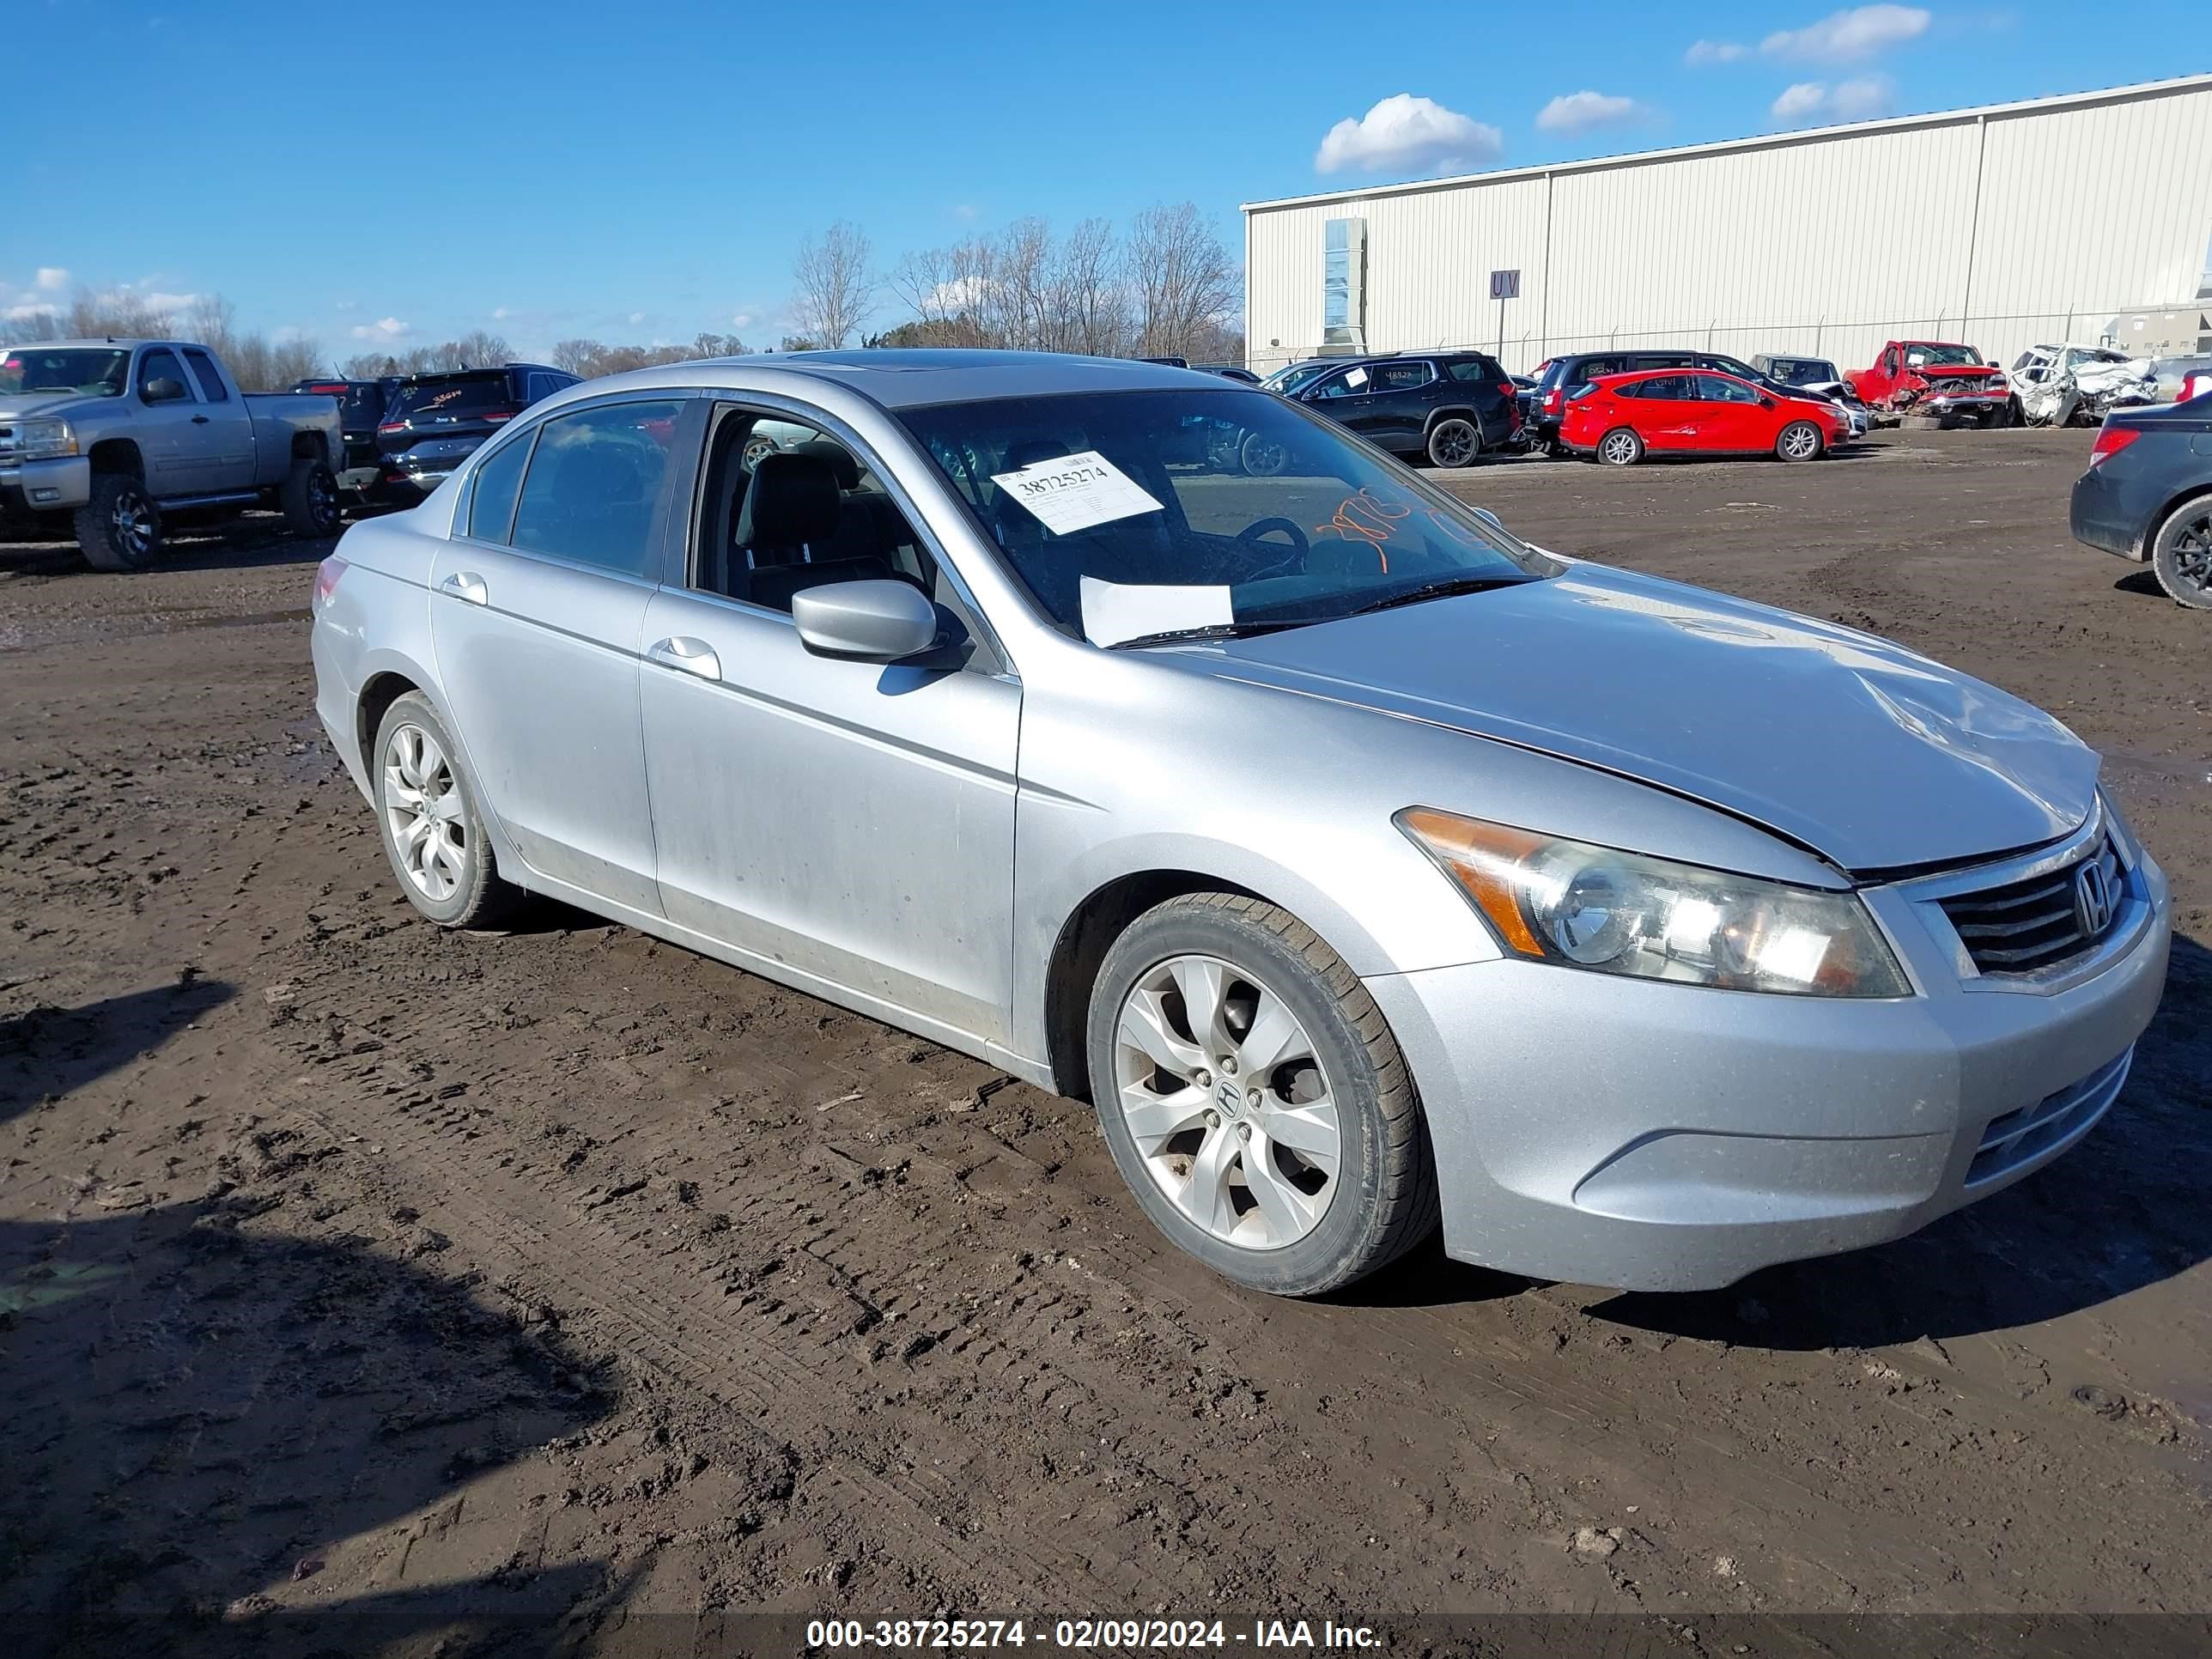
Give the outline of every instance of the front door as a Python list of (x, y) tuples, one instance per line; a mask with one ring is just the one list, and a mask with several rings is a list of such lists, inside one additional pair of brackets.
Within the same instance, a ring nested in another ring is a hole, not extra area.
[(1747, 384), (1718, 374), (1701, 373), (1690, 376), (1699, 412), (1695, 447), (1709, 452), (1748, 453), (1768, 447), (1771, 440), (1762, 438), (1763, 416), (1757, 392)]
[(640, 651), (647, 611), (658, 576), (675, 434), (690, 401), (661, 398), (583, 405), (517, 434), (487, 459), (471, 481), (466, 536), (441, 544), (431, 569), (431, 626), (441, 682), (477, 781), (527, 866), (544, 877), (649, 915), (659, 915), (645, 763), (639, 732)]
[(140, 358), (132, 394), (139, 406), (130, 429), (139, 447), (146, 487), (156, 498), (172, 498), (204, 493), (211, 468), (203, 436), (209, 422), (176, 352), (166, 346), (147, 349)]
[(726, 407), (709, 442), (686, 570), (653, 597), (646, 618), (641, 714), (663, 906), (669, 919), (799, 979), (994, 1042), (1008, 1040), (1018, 684), (971, 644), (914, 664), (885, 665), (818, 658), (803, 646), (788, 612), (794, 592), (835, 580), (906, 580), (957, 603), (936, 549), (922, 540), (858, 446), (823, 436), (745, 455), (755, 413)]

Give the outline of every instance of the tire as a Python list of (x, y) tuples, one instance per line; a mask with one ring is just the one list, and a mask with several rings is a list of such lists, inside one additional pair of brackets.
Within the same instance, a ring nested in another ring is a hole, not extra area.
[(2179, 605), (2202, 610), (2212, 610), (2212, 493), (2185, 501), (2160, 524), (2152, 541), (2152, 567), (2161, 589)]
[(279, 489), (280, 503), (289, 527), (298, 536), (325, 538), (337, 533), (340, 525), (339, 499), (335, 477), (325, 462), (310, 459), (296, 459)]
[(164, 547), (160, 509), (136, 475), (110, 472), (94, 475), (88, 504), (76, 512), (73, 528), (82, 556), (94, 570), (132, 573), (148, 568), (160, 558)]
[(1644, 443), (1632, 428), (1623, 427), (1612, 429), (1601, 438), (1594, 452), (1595, 458), (1603, 465), (1623, 467), (1637, 465), (1643, 459), (1646, 452)]
[(1247, 434), (1240, 447), (1241, 463), (1247, 475), (1257, 477), (1272, 477), (1280, 472), (1289, 459), (1287, 447), (1258, 430)]
[(1425, 453), (1432, 465), (1440, 467), (1462, 467), (1471, 465), (1482, 453), (1482, 441), (1479, 428), (1470, 421), (1460, 416), (1449, 416), (1437, 421), (1427, 434)]
[(1825, 443), (1820, 429), (1811, 422), (1799, 421), (1786, 425), (1778, 435), (1774, 453), (1784, 462), (1801, 462), (1818, 459), (1825, 451)]
[[(457, 747), (427, 696), (410, 691), (393, 701), (380, 724), (368, 759), (380, 837), (403, 893), (421, 914), (445, 928), (478, 928), (494, 926), (511, 913), (524, 895), (498, 875), (483, 825), (483, 810), (462, 768), (453, 759)], [(403, 851), (401, 817), (430, 825), (419, 842), (410, 839)], [(433, 811), (420, 811), (401, 797), (404, 791), (414, 792), (428, 802)]]
[[(1103, 1136), (1139, 1206), (1169, 1239), (1224, 1277), (1251, 1289), (1288, 1297), (1321, 1295), (1374, 1273), (1426, 1238), (1438, 1225), (1439, 1201), (1431, 1150), (1411, 1076), (1381, 1012), (1359, 981), (1324, 941), (1285, 910), (1251, 896), (1214, 892), (1179, 896), (1140, 915), (1109, 950), (1092, 988), (1085, 1053)], [(1217, 987), (1206, 1037), (1200, 1040), (1180, 986)], [(1253, 1058), (1255, 1042), (1281, 1058), (1267, 1064)], [(1248, 1075), (1232, 1075), (1241, 1053)], [(1165, 1052), (1176, 1072), (1152, 1058)]]

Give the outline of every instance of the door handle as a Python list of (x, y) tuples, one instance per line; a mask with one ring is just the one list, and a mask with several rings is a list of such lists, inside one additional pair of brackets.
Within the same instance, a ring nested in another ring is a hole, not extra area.
[(209, 422), (209, 417), (204, 415), (196, 415), (190, 418), (192, 424), (205, 424)]
[(485, 605), (488, 602), (488, 589), (483, 579), (474, 573), (459, 572), (448, 575), (438, 585), (441, 592), (477, 605)]
[(690, 636), (676, 636), (656, 642), (647, 651), (647, 660), (711, 681), (720, 681), (720, 674), (718, 656), (705, 641)]

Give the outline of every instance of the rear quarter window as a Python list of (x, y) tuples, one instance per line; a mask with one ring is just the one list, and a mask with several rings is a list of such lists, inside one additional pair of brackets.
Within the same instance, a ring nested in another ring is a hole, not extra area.
[(520, 486), (536, 434), (527, 432), (500, 448), (476, 468), (471, 491), (467, 533), (471, 538), (502, 544), (508, 541)]

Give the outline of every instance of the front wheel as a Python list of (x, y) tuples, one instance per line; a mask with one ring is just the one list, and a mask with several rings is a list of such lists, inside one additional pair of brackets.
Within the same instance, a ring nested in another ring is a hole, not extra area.
[(1377, 1270), (1426, 1237), (1438, 1224), (1438, 1202), (1432, 1156), (1408, 1068), (1377, 1006), (1355, 975), (1306, 927), (1282, 908), (1243, 895), (1205, 892), (1173, 898), (1140, 916), (1109, 949), (1093, 988), (1088, 1024), (1089, 1075), (1105, 1139), (1136, 1200), (1168, 1238), (1231, 1280), (1270, 1293), (1307, 1297), (1335, 1289)]
[(1255, 431), (1245, 436), (1240, 447), (1240, 458), (1244, 472), (1256, 477), (1273, 477), (1281, 471), (1290, 460), (1288, 448), (1284, 443), (1261, 432)]
[(295, 534), (321, 538), (336, 534), (340, 526), (339, 495), (334, 475), (325, 462), (309, 459), (296, 459), (279, 490), (280, 501), (288, 526)]
[(94, 477), (88, 504), (75, 514), (74, 528), (82, 555), (94, 570), (134, 573), (147, 568), (159, 558), (164, 544), (161, 512), (138, 477), (123, 473), (103, 473)]
[(1473, 463), (1482, 448), (1480, 433), (1471, 422), (1459, 417), (1448, 417), (1435, 423), (1428, 435), (1425, 453), (1432, 464), (1440, 467), (1464, 467)]
[(1818, 458), (1822, 452), (1823, 441), (1820, 430), (1810, 422), (1793, 422), (1783, 428), (1776, 441), (1775, 453), (1784, 462), (1801, 462)]
[(2212, 610), (2212, 495), (2204, 495), (2183, 503), (2159, 528), (2153, 541), (2152, 564), (2160, 587), (2176, 602), (2191, 608)]
[(1629, 428), (1620, 428), (1606, 434), (1601, 440), (1595, 452), (1598, 461), (1607, 465), (1623, 467), (1637, 465), (1644, 456), (1645, 447), (1639, 435)]

